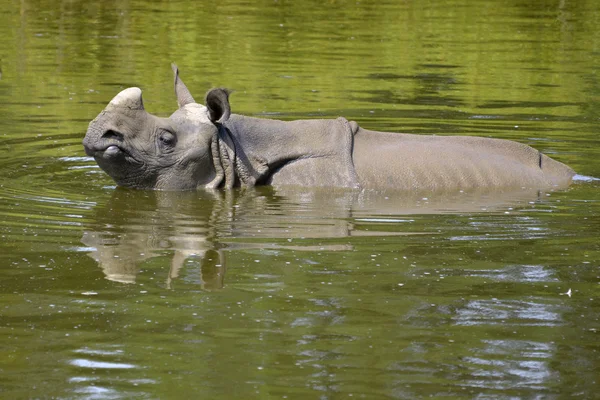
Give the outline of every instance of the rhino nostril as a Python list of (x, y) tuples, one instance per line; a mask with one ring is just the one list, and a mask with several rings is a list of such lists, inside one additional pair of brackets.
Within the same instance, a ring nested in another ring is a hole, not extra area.
[(124, 137), (123, 134), (120, 133), (113, 130), (107, 130), (102, 136), (102, 138), (107, 139), (114, 139), (119, 141), (123, 141)]

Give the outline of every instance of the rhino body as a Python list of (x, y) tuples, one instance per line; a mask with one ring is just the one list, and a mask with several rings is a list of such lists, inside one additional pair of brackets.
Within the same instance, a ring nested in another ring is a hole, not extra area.
[(121, 186), (149, 189), (177, 190), (262, 185), (289, 185), (379, 189), (395, 189), (405, 191), (444, 191), (476, 188), (480, 189), (528, 188), (543, 189), (567, 187), (575, 173), (571, 168), (542, 154), (530, 146), (507, 140), (460, 136), (450, 137), (389, 133), (366, 130), (346, 119), (282, 121), (249, 117), (231, 114), (227, 89), (212, 89), (206, 94), (205, 105), (197, 104), (179, 77), (177, 68), (173, 66), (179, 109), (168, 118), (160, 118), (145, 112), (140, 88), (129, 88), (119, 93), (99, 116), (91, 122), (83, 142), (87, 154), (94, 157), (101, 168)]

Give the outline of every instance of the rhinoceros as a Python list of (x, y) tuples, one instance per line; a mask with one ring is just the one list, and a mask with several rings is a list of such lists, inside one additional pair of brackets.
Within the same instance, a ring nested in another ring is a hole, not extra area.
[(120, 186), (147, 189), (177, 190), (210, 189), (260, 185), (288, 185), (417, 191), (477, 189), (532, 188), (541, 190), (568, 186), (575, 174), (572, 169), (527, 145), (507, 140), (477, 137), (422, 135), (380, 132), (362, 128), (355, 122), (342, 118), (286, 121), (249, 117), (230, 113), (229, 90), (221, 88), (210, 89), (205, 96), (205, 106), (197, 103), (180, 77), (177, 67), (173, 65), (175, 91), (179, 108), (169, 118), (160, 118), (148, 113), (144, 108), (141, 89), (134, 87), (126, 89), (115, 96), (104, 110), (90, 123), (83, 142), (86, 153)]

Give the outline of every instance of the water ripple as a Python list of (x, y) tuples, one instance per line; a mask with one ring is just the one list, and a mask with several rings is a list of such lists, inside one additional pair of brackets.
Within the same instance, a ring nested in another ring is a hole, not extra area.
[(111, 362), (97, 361), (85, 359), (77, 359), (69, 361), (69, 363), (74, 366), (85, 368), (102, 369), (129, 369), (136, 368), (136, 366), (132, 364)]

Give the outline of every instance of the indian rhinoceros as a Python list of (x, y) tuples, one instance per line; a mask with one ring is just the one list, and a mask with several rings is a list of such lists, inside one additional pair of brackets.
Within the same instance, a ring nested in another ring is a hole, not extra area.
[(149, 114), (144, 108), (141, 89), (133, 87), (121, 91), (90, 124), (83, 142), (87, 154), (94, 157), (99, 166), (121, 186), (148, 189), (179, 190), (261, 185), (265, 184), (387, 189), (411, 191), (457, 190), (475, 188), (525, 188), (545, 189), (568, 186), (575, 173), (572, 169), (527, 145), (500, 139), (458, 136), (453, 137), (377, 132), (361, 128), (357, 123), (343, 118), (287, 121), (248, 117), (230, 113), (229, 90), (218, 88), (210, 90), (205, 97), (205, 105), (197, 104), (180, 78), (177, 67), (173, 65), (175, 88), (179, 109), (166, 119)]

